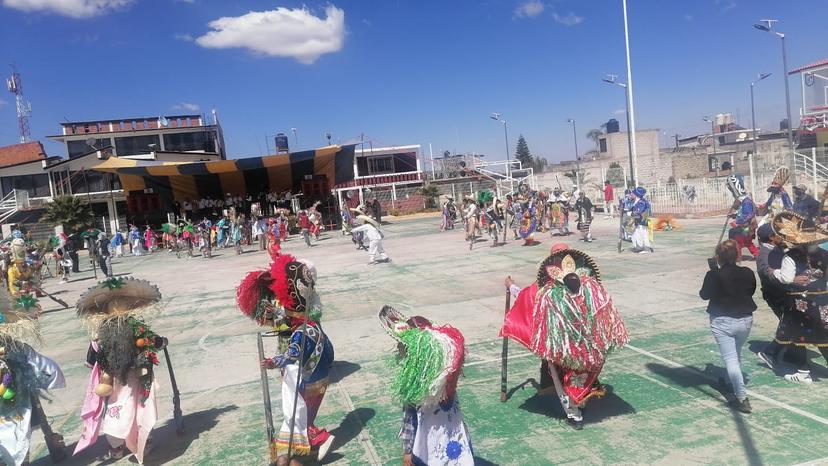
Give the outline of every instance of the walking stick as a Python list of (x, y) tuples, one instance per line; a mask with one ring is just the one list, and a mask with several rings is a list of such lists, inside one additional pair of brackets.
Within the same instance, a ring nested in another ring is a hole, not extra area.
[(46, 296), (55, 302), (59, 304), (65, 308), (69, 308), (70, 306), (64, 301), (59, 298), (58, 298), (47, 292), (40, 287), (36, 286), (32, 286), (32, 289), (38, 291)]
[(727, 229), (728, 225), (730, 221), (730, 217), (733, 213), (740, 205), (740, 201), (737, 199), (733, 203), (727, 216), (724, 223), (719, 240), (718, 239), (717, 245), (722, 242)]
[(43, 433), (45, 442), (51, 459), (53, 463), (59, 463), (64, 460), (67, 456), (64, 439), (61, 435), (53, 432), (41, 405), (40, 400), (37, 394), (31, 394), (31, 403), (33, 411), (39, 419), (41, 429)]
[[(290, 432), (287, 455), (287, 461), (289, 464), (292, 458), (293, 436), (295, 428), (295, 424), (297, 405), (300, 385), (302, 377), (304, 358), (304, 352), (307, 336), (307, 316), (306, 316), (302, 325), (302, 334), (300, 342), (300, 346), (299, 357), (297, 362), (298, 370), (293, 403), (293, 408), (291, 418)], [(313, 296), (313, 285), (311, 283), (309, 296)], [(306, 313), (309, 313), (309, 309)]]
[[(508, 350), (508, 338), (504, 336), (502, 341), (501, 362), (501, 386), (500, 401), (504, 403), (507, 399), (507, 372)], [(509, 288), (507, 286), (506, 291), (505, 308), (504, 317), (510, 311), (511, 295)]]
[(176, 426), (176, 432), (180, 437), (184, 432), (185, 431), (182, 412), (180, 404), (180, 393), (177, 384), (173, 368), (166, 344), (163, 349), (165, 358), (169, 373), (173, 392), (173, 413)]
[[(269, 455), (271, 462), (275, 464), (277, 460), (277, 453), (274, 446), (275, 432), (273, 421), (271, 402), (267, 371), (264, 367), (260, 368), (265, 416), (266, 426), (266, 432)], [(265, 360), (263, 344), (263, 337), (262, 333), (257, 333), (257, 341), (260, 365)]]

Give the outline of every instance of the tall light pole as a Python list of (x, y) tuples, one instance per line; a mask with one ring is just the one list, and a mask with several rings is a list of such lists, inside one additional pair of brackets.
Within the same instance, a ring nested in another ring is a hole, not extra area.
[(627, 79), (627, 95), (629, 114), (629, 123), (628, 130), (631, 136), (630, 140), (631, 142), (630, 147), (632, 162), (632, 177), (633, 185), (636, 186), (638, 181), (637, 160), (635, 133), (634, 100), (633, 97), (633, 81), (631, 67), (630, 51), (628, 25), (627, 8), (627, 0), (622, 0), (623, 8), (624, 27), (626, 55)]
[[(628, 145), (630, 169), (629, 173), (634, 173), (633, 148), (633, 135), (631, 131), (631, 124), (629, 106), (629, 87), (624, 83), (616, 82), (617, 75), (607, 75), (607, 77), (602, 79), (603, 82), (621, 87), (625, 90), (625, 96), (626, 118), (628, 141)], [(635, 180), (633, 179), (633, 185), (635, 185)], [(625, 186), (626, 184), (626, 178), (625, 180)]]
[(711, 124), (711, 142), (713, 149), (713, 153), (714, 157), (717, 154), (715, 130), (715, 117), (704, 116), (702, 120)]
[(506, 120), (502, 120), (502, 114), (494, 112), (490, 116), (490, 118), (502, 124), (503, 126), (506, 146), (507, 168), (507, 177), (510, 182), (510, 191), (513, 191), (512, 173), (511, 166), (510, 155), (510, 151), (508, 137), (507, 124)]
[(576, 123), (575, 119), (570, 118), (566, 120), (572, 124), (573, 132), (573, 137), (575, 150), (576, 162), (576, 175), (575, 179), (579, 189), (580, 189), (580, 158), (577, 144), (577, 140)]
[(790, 107), (790, 97), (787, 60), (785, 34), (772, 30), (773, 26), (779, 20), (771, 19), (763, 19), (753, 25), (757, 29), (774, 34), (780, 38), (781, 42), (783, 65), (783, 78), (785, 86), (786, 106), (786, 113), (788, 122), (787, 135), (788, 142), (791, 154), (791, 170), (795, 170), (795, 164), (793, 138), (793, 124)]
[(755, 186), (755, 177), (753, 171), (753, 159), (758, 155), (757, 142), (756, 122), (755, 117), (754, 92), (754, 87), (756, 83), (769, 77), (772, 73), (760, 73), (757, 79), (751, 82), (750, 86), (751, 104), (752, 130), (753, 138), (753, 153), (749, 159), (749, 165), (751, 176), (751, 190), (754, 196), (756, 195)]

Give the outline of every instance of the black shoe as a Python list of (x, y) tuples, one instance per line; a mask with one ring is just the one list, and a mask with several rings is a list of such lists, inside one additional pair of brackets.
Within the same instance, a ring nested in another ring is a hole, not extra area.
[(749, 414), (753, 411), (748, 398), (745, 398), (743, 401), (735, 400), (730, 403), (732, 408), (737, 411), (742, 413)]
[(583, 430), (584, 426), (583, 424), (583, 420), (578, 420), (571, 418), (568, 417), (566, 420), (567, 424), (575, 430), (579, 430), (577, 431)]

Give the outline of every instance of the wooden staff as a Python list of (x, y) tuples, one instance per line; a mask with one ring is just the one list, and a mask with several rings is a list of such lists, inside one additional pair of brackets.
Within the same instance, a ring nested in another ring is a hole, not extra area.
[[(504, 336), (502, 341), (501, 364), (501, 386), (500, 401), (504, 403), (507, 399), (507, 375), (508, 353), (508, 338)], [(510, 311), (511, 298), (511, 294), (508, 286), (506, 289), (505, 308), (504, 317)]]
[(717, 245), (721, 243), (727, 230), (728, 225), (730, 222), (730, 217), (739, 206), (741, 203), (737, 198), (732, 205), (728, 214), (726, 217), (719, 240), (718, 239)]
[[(268, 449), (271, 463), (277, 462), (277, 452), (273, 442), (275, 438), (275, 430), (273, 422), (272, 408), (271, 403), (267, 369), (263, 367), (260, 367), (266, 427), (266, 434), (268, 445)], [(257, 333), (257, 340), (260, 366), (261, 362), (265, 360), (263, 344), (263, 337), (262, 333)]]
[(183, 415), (180, 404), (180, 393), (177, 384), (173, 368), (167, 347), (165, 344), (163, 350), (170, 377), (173, 394), (173, 413), (176, 426), (176, 432), (179, 436), (183, 435), (185, 428), (184, 429)]

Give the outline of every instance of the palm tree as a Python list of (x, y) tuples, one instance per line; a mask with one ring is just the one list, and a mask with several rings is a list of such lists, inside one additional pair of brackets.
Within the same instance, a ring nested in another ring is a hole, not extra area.
[(46, 207), (46, 211), (41, 220), (54, 226), (62, 225), (65, 233), (69, 234), (81, 231), (93, 224), (93, 213), (88, 203), (74, 196), (59, 196), (54, 198)]
[(599, 147), (599, 142), (600, 138), (605, 134), (599, 129), (591, 129), (586, 133), (587, 138), (591, 139), (595, 145), (596, 149)]
[(422, 186), (418, 191), (418, 195), (419, 194), (426, 198), (428, 207), (433, 208), (437, 206), (437, 200), (440, 195), (439, 191), (437, 187), (432, 185)]

